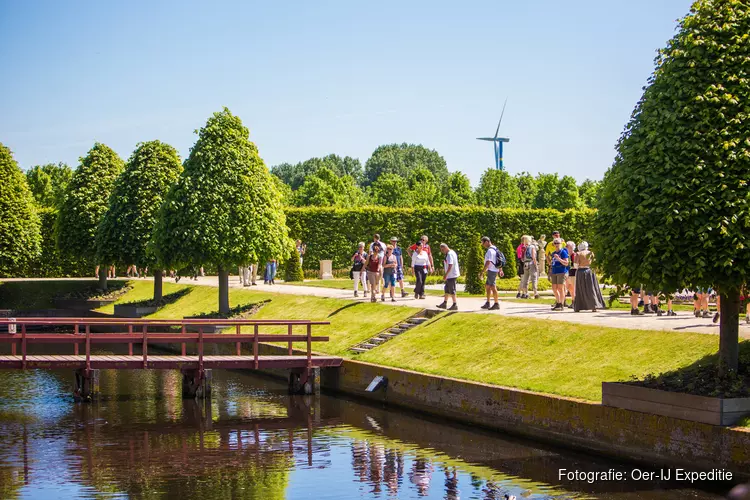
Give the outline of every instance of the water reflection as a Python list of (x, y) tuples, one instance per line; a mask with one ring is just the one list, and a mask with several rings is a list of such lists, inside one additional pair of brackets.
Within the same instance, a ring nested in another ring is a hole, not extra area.
[(712, 494), (672, 484), (561, 483), (557, 478), (558, 469), (602, 470), (627, 467), (478, 431), (435, 423), (407, 414), (372, 407), (330, 397), (288, 397), (282, 384), (237, 373), (215, 371), (213, 399), (203, 402), (181, 400), (179, 373), (167, 371), (103, 371), (101, 377), (102, 400), (94, 404), (71, 404), (69, 372), (28, 371), (0, 373), (0, 498), (67, 498), (210, 499), (351, 498), (499, 500), (510, 494), (523, 498), (719, 498)]

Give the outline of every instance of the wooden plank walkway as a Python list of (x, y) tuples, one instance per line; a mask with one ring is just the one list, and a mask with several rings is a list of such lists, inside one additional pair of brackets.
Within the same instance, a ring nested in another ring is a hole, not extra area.
[[(163, 355), (149, 355), (144, 365), (143, 355), (90, 355), (88, 368), (96, 369), (198, 369), (201, 362), (198, 356)], [(216, 356), (212, 355), (203, 355), (202, 360), (203, 369), (220, 368), (225, 369), (261, 369), (284, 368), (304, 368), (308, 366), (308, 357), (303, 355), (281, 356), (270, 355), (257, 357), (257, 368), (255, 356), (237, 355)], [(83, 369), (87, 368), (87, 357), (83, 355), (25, 355), (26, 369), (38, 368), (42, 369), (66, 368)], [(0, 369), (22, 369), (24, 356), (20, 355), (0, 355)], [(341, 367), (342, 358), (331, 356), (313, 356), (312, 361), (315, 367)]]

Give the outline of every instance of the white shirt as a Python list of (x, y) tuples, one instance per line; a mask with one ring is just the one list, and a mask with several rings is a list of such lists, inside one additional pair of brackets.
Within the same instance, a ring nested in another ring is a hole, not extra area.
[[(447, 279), (454, 278), (458, 278), (460, 275), (457, 256), (456, 252), (453, 250), (449, 250), (445, 257), (444, 262), (444, 269), (447, 273), (446, 276)], [(448, 267), (452, 264), (453, 267), (450, 270), (448, 273)]]
[(489, 247), (486, 252), (484, 259), (485, 263), (489, 262), (490, 264), (487, 270), (493, 272), (498, 272), (498, 268), (494, 265), (497, 258), (496, 251), (493, 247)]
[(429, 266), (429, 257), (426, 251), (422, 250), (421, 252), (414, 252), (412, 256), (412, 266)]

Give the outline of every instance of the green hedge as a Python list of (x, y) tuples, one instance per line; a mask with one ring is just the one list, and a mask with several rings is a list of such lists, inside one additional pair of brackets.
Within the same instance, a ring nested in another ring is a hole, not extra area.
[[(321, 259), (332, 259), (334, 268), (350, 267), (350, 259), (359, 241), (370, 242), (374, 233), (379, 233), (386, 242), (392, 236), (398, 236), (402, 247), (411, 244), (423, 234), (429, 235), (432, 248), (437, 253), (439, 242), (445, 242), (459, 254), (460, 263), (466, 260), (469, 242), (479, 234), (488, 236), (495, 242), (500, 242), (507, 237), (516, 245), (524, 233), (538, 238), (543, 232), (550, 241), (552, 230), (559, 230), (565, 239), (578, 242), (589, 237), (593, 210), (587, 209), (566, 211), (519, 209), (495, 209), (480, 207), (444, 207), (406, 208), (366, 207), (358, 209), (346, 209), (306, 207), (286, 209), (286, 215), (291, 237), (300, 239), (307, 244), (304, 265), (305, 269), (317, 269)], [(515, 258), (515, 253), (505, 256), (509, 261)]]

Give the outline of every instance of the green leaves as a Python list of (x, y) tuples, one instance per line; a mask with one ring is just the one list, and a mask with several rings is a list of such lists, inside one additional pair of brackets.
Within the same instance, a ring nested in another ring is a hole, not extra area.
[(443, 182), (449, 175), (446, 163), (443, 157), (439, 155), (437, 151), (428, 149), (421, 145), (403, 144), (380, 145), (372, 154), (365, 166), (365, 183), (368, 185), (374, 183), (382, 174), (394, 174), (408, 179), (416, 168), (423, 167), (430, 171), (437, 181)]
[[(67, 257), (94, 261), (96, 257), (95, 239), (97, 227), (108, 206), (108, 202), (116, 179), (124, 167), (124, 163), (114, 151), (104, 144), (96, 143), (83, 159), (74, 173), (59, 211), (57, 225), (57, 240), (60, 251)], [(111, 264), (111, 262), (104, 262), (101, 264)]]
[(9, 148), (0, 143), (0, 276), (9, 276), (26, 272), (33, 259), (39, 254), (41, 241), (40, 230), (40, 222), (34, 206), (34, 200), (27, 184), (27, 180), (13, 157)]
[(139, 144), (129, 159), (125, 169), (117, 179), (109, 200), (109, 206), (97, 229), (96, 244), (99, 262), (114, 263), (127, 266), (133, 264), (143, 267), (153, 267), (155, 259), (147, 247), (154, 228), (159, 207), (170, 188), (176, 181), (183, 168), (176, 150), (171, 146), (157, 140)]

